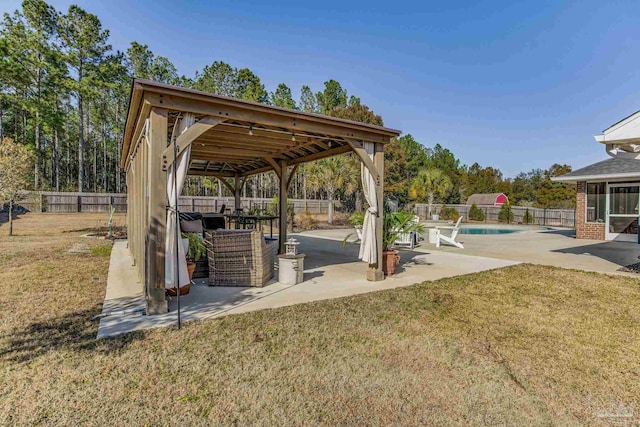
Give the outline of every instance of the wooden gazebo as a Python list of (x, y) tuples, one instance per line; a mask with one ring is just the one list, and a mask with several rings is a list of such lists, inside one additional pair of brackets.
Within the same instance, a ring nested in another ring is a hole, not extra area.
[[(165, 285), (165, 238), (167, 201), (167, 169), (171, 167), (174, 160), (174, 147), (170, 140), (179, 117), (189, 114), (195, 122), (176, 137), (178, 157), (187, 147), (191, 147), (188, 174), (216, 177), (235, 194), (236, 207), (240, 207), (240, 192), (244, 179), (251, 175), (274, 170), (279, 178), (280, 186), (279, 194), (280, 212), (286, 212), (287, 195), (292, 173), (302, 163), (349, 152), (356, 153), (373, 178), (378, 205), (383, 206), (384, 145), (401, 133), (397, 130), (315, 114), (306, 113), (139, 79), (134, 79), (122, 145), (121, 166), (127, 174), (128, 213), (127, 217), (129, 249), (145, 289), (148, 314), (166, 312)], [(367, 276), (368, 280), (382, 280), (382, 208), (376, 218), (377, 263), (369, 265)], [(280, 248), (286, 239), (286, 215), (280, 215), (279, 226)]]

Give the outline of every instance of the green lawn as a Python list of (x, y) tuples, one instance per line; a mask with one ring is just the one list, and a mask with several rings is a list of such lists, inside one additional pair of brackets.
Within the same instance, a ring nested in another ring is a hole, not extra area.
[[(226, 317), (216, 320), (188, 323), (179, 331), (169, 327), (96, 342), (97, 322), (90, 318), (100, 312), (108, 263), (108, 242), (78, 237), (85, 228), (76, 218), (29, 214), (16, 222), (17, 237), (5, 237), (6, 226), (0, 226), (0, 403), (0, 425), (209, 425), (213, 424), (308, 425), (614, 425), (621, 420), (602, 418), (602, 414), (636, 412), (633, 422), (640, 423), (640, 309), (640, 282), (634, 279), (530, 265), (519, 266), (376, 293)], [(78, 255), (65, 252), (75, 243), (87, 244), (89, 252)], [(44, 236), (45, 225), (54, 220), (57, 227)], [(92, 217), (86, 224), (103, 221)]]

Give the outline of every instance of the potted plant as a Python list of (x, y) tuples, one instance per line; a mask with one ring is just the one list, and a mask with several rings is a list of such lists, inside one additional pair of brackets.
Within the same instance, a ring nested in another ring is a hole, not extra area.
[[(206, 255), (206, 248), (204, 244), (204, 241), (201, 235), (197, 233), (188, 233), (182, 232), (182, 240), (185, 250), (187, 262), (187, 268), (189, 275), (189, 284), (180, 287), (180, 295), (187, 295), (190, 291), (190, 285), (196, 266), (196, 262)], [(176, 296), (176, 292), (175, 289), (168, 289), (167, 291), (170, 296)]]
[(361, 240), (362, 238), (362, 230), (364, 219), (364, 213), (359, 211), (356, 211), (349, 217), (348, 222), (355, 228), (358, 239)]
[(183, 233), (188, 240), (188, 250), (186, 254), (188, 271), (189, 271), (189, 280), (192, 280), (193, 273), (196, 267), (196, 262), (203, 258), (206, 254), (206, 249), (203, 238), (200, 234), (196, 233)]
[(401, 211), (391, 212), (385, 204), (385, 212), (383, 224), (383, 257), (382, 264), (384, 275), (393, 275), (400, 261), (399, 251), (392, 248), (395, 241), (403, 234), (408, 234), (414, 232), (420, 233), (424, 230), (422, 225), (417, 221), (415, 221), (415, 216), (413, 213)]
[[(400, 261), (399, 251), (393, 249), (394, 243), (401, 234), (416, 232), (420, 233), (424, 231), (423, 227), (419, 222), (415, 220), (415, 214), (403, 211), (392, 212), (385, 202), (385, 211), (383, 225), (383, 256), (382, 265), (384, 274), (389, 275), (394, 273)], [(356, 227), (356, 233), (360, 226), (358, 236), (361, 240), (362, 225), (364, 220), (364, 214), (357, 212), (350, 217), (349, 222)], [(348, 239), (355, 233), (351, 233), (343, 240), (342, 245), (345, 246)]]

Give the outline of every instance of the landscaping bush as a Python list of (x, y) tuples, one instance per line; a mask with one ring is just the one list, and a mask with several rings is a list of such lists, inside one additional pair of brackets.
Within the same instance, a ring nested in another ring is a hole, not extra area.
[(445, 204), (441, 209), (439, 214), (440, 218), (440, 219), (447, 220), (457, 221), (460, 216), (460, 215), (456, 209), (452, 207), (447, 207)]
[(533, 212), (528, 209), (526, 209), (525, 214), (524, 212), (522, 223), (525, 224), (534, 224), (535, 222), (535, 216)]
[(469, 220), (480, 221), (484, 221), (485, 219), (485, 215), (482, 209), (480, 208), (474, 203), (475, 204), (472, 204), (469, 210), (468, 215)]
[(312, 215), (310, 211), (306, 210), (299, 216), (298, 221), (298, 227), (304, 230), (313, 230), (318, 228), (318, 222), (314, 216)]
[(349, 217), (348, 222), (354, 227), (361, 227), (363, 226), (364, 218), (364, 212), (359, 211), (356, 211)]
[(512, 223), (514, 220), (514, 216), (513, 212), (509, 203), (506, 203), (501, 206), (498, 216), (498, 221), (501, 222)]

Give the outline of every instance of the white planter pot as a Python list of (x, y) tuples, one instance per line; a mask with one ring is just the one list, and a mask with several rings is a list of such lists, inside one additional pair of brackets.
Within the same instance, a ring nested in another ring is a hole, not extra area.
[(432, 215), (432, 220), (435, 221), (439, 221), (439, 215), (435, 214)]

